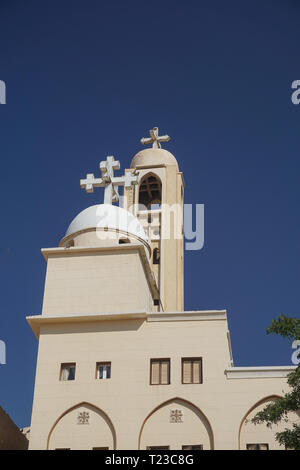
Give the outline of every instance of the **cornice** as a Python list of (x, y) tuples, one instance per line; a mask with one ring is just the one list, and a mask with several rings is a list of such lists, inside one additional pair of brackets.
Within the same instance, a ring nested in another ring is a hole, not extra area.
[(260, 366), (256, 367), (238, 367), (226, 368), (225, 372), (227, 379), (242, 379), (275, 378), (285, 377), (297, 367), (295, 366)]
[(141, 311), (119, 312), (91, 313), (93, 314), (45, 315), (34, 315), (26, 317), (27, 320), (37, 338), (39, 337), (40, 329), (43, 326), (52, 324), (58, 325), (76, 323), (86, 323), (108, 321), (125, 320), (142, 319), (147, 322), (186, 321), (196, 321), (227, 320), (226, 311), (222, 310), (223, 311), (209, 311), (165, 312), (151, 312)]

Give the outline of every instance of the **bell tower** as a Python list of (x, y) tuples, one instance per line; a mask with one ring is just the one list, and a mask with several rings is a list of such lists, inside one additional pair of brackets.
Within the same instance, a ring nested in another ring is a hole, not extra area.
[(160, 292), (160, 308), (164, 311), (184, 311), (184, 244), (183, 221), (184, 187), (183, 174), (179, 170), (176, 158), (169, 152), (161, 147), (161, 142), (170, 141), (170, 136), (159, 136), (157, 126), (149, 131), (151, 137), (140, 139), (143, 145), (152, 144), (152, 148), (141, 150), (135, 155), (131, 163), (130, 171), (138, 176), (138, 184), (124, 189), (126, 209), (132, 211), (139, 220), (148, 236), (151, 247), (151, 264)]

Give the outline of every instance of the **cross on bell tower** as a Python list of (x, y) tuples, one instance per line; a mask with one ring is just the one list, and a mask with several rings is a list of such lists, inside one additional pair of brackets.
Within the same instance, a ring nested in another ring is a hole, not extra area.
[(166, 142), (170, 140), (170, 137), (167, 135), (159, 136), (158, 133), (158, 127), (154, 127), (153, 129), (149, 130), (150, 138), (143, 138), (141, 139), (141, 143), (145, 145), (153, 143), (152, 144), (152, 148), (159, 149), (161, 148), (161, 142)]

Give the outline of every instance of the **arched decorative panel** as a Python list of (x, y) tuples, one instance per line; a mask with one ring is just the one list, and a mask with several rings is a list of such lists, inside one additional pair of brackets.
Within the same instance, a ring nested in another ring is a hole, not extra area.
[(261, 411), (268, 405), (281, 398), (277, 396), (269, 396), (261, 400), (252, 406), (246, 413), (241, 423), (239, 433), (239, 446), (240, 450), (284, 450), (284, 447), (279, 445), (275, 438), (275, 434), (278, 432), (282, 432), (285, 428), (291, 427), (291, 422), (300, 422), (298, 413), (289, 413), (288, 418), (288, 422), (281, 421), (278, 425), (272, 425), (272, 427), (267, 427), (265, 423), (255, 425), (251, 421), (254, 416), (260, 411)]
[(69, 409), (60, 416), (50, 431), (48, 441), (48, 449), (92, 450), (94, 448), (102, 448), (115, 449), (116, 445), (116, 434), (112, 423), (108, 416), (100, 409), (88, 403), (81, 403)]
[(178, 450), (184, 447), (201, 446), (204, 450), (213, 449), (213, 434), (212, 429), (208, 420), (199, 408), (184, 399), (179, 398), (175, 398), (163, 403), (157, 407), (148, 415), (143, 423), (140, 433), (139, 440), (139, 449), (144, 449), (165, 446), (172, 450)]

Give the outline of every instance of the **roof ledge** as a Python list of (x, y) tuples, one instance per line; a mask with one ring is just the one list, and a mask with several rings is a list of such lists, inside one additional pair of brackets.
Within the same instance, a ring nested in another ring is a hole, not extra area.
[(288, 377), (286, 376), (296, 368), (296, 366), (259, 366), (255, 367), (234, 367), (225, 369), (225, 374), (227, 379), (244, 379), (273, 378), (281, 378)]

